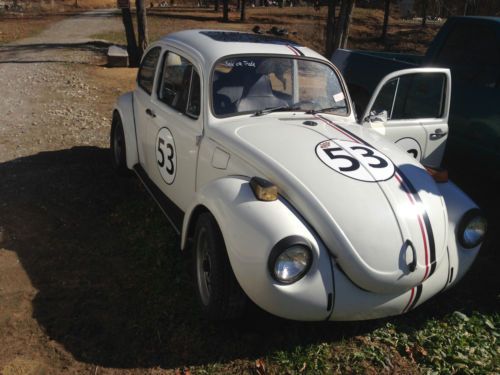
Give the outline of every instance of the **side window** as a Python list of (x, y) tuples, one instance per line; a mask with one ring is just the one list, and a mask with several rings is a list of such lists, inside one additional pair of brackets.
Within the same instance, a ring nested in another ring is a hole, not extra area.
[(138, 73), (137, 81), (139, 86), (150, 95), (152, 92), (155, 74), (156, 68), (158, 61), (161, 49), (160, 47), (156, 47), (151, 49), (144, 58)]
[(405, 120), (423, 118), (442, 118), (445, 99), (445, 94), (446, 75), (438, 73), (416, 73), (402, 76), (389, 81), (381, 90), (373, 106), (373, 110), (377, 113), (387, 110), (387, 116), (388, 120)]
[(164, 59), (161, 83), (159, 89), (158, 96), (161, 101), (180, 112), (190, 115), (192, 117), (198, 117), (200, 112), (200, 81), (199, 76), (192, 64), (186, 59), (172, 52), (167, 52)]

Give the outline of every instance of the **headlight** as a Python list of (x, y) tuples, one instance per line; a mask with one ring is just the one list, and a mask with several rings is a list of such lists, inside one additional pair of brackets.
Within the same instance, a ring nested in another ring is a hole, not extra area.
[(480, 244), (483, 240), (486, 233), (487, 227), (487, 221), (479, 209), (472, 209), (465, 214), (461, 220), (458, 229), (458, 233), (457, 233), (460, 244), (464, 247), (469, 249), (475, 247)]
[(279, 241), (272, 250), (269, 259), (269, 270), (273, 278), (279, 282), (285, 284), (290, 284), (299, 280), (308, 272), (312, 262), (312, 254), (310, 246), (306, 240), (301, 237), (295, 236), (291, 236)]

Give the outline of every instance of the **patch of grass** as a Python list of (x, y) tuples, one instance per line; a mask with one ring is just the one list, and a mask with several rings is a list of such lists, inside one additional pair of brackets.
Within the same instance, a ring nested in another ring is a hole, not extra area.
[(47, 16), (43, 18), (0, 19), (0, 44), (9, 43), (21, 39), (30, 37), (36, 35), (52, 24), (63, 19), (61, 16)]
[(485, 314), (474, 312), (469, 316), (457, 310), (442, 319), (430, 319), (424, 322), (422, 326), (418, 328), (407, 326), (398, 327), (392, 323), (388, 323), (385, 327), (376, 330), (367, 336), (368, 340), (378, 344), (382, 344), (397, 349), (401, 355), (408, 357), (410, 361), (418, 365), (422, 372), (430, 374), (450, 373), (473, 374), (492, 374), (500, 372), (500, 348), (498, 344), (500, 320), (499, 313)]
[(287, 351), (278, 351), (270, 357), (270, 362), (275, 369), (277, 373), (286, 373), (291, 375), (300, 374), (322, 374), (329, 373), (331, 369), (332, 348), (330, 344), (324, 343), (302, 346), (298, 346), (291, 350)]

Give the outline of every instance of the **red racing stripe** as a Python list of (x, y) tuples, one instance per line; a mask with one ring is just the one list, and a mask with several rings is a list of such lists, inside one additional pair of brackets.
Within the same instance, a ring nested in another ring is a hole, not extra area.
[(408, 309), (412, 303), (414, 295), (415, 289), (416, 288), (412, 288), (411, 291), (410, 299), (405, 307), (402, 312), (403, 313), (407, 312)]
[(429, 271), (429, 251), (427, 241), (427, 237), (423, 220), (422, 215), (419, 213), (418, 208), (409, 188), (404, 182), (400, 175), (397, 173), (394, 175), (403, 188), (413, 206), (415, 206), (417, 213), (417, 217), (422, 237), (424, 245), (425, 259), (425, 264), (426, 268), (424, 276), (423, 281), (427, 278)]
[(286, 46), (293, 52), (295, 56), (299, 56), (300, 55), (296, 49), (289, 45)]

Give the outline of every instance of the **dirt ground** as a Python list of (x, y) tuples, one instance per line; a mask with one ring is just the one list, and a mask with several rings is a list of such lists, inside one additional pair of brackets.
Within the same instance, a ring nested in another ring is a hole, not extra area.
[[(295, 353), (297, 348), (329, 342), (338, 343), (340, 357), (355, 340), (387, 322), (307, 324), (281, 320), (255, 310), (248, 319), (221, 325), (206, 321), (197, 310), (187, 272), (188, 261), (179, 254), (177, 239), (158, 209), (135, 179), (118, 178), (111, 170), (108, 152), (111, 108), (117, 96), (133, 87), (136, 71), (132, 69), (109, 69), (104, 66), (104, 45), (88, 39), (93, 35), (119, 32), (122, 27), (118, 18), (103, 10), (58, 22), (37, 36), (0, 47), (0, 212), (0, 374), (90, 374), (181, 373), (184, 366), (198, 369), (192, 373), (256, 373), (255, 360), (271, 353)], [(404, 317), (391, 320), (402, 325), (421, 318), (432, 319), (464, 306), (473, 306), (485, 312), (496, 308), (491, 299), (495, 286), (493, 246), (482, 256), (464, 284), (472, 287), (457, 289), (445, 298), (439, 298)], [(412, 360), (389, 348), (386, 352), (392, 366), (381, 370), (367, 369), (365, 373), (420, 373)], [(280, 375), (280, 367), (269, 371)]]

